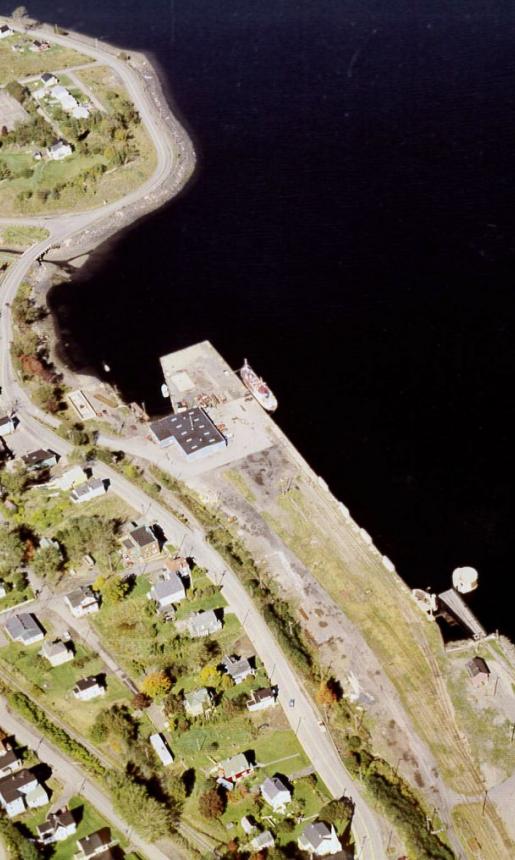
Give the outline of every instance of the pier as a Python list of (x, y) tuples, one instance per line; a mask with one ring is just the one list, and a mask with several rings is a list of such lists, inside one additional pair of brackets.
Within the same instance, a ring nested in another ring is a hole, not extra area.
[(450, 589), (438, 595), (438, 598), (442, 608), (450, 613), (453, 617), (467, 628), (476, 640), (484, 638), (487, 635), (485, 630), (461, 597), (454, 589)]

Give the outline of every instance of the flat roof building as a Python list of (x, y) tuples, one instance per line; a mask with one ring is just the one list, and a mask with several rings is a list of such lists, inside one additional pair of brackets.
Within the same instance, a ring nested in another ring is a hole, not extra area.
[(204, 410), (198, 407), (194, 407), (179, 413), (166, 416), (154, 422), (149, 425), (152, 436), (161, 448), (175, 443), (189, 460), (226, 448), (227, 441)]

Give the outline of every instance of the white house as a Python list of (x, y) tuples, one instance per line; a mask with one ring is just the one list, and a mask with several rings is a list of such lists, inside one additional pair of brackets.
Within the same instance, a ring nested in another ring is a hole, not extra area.
[(39, 782), (36, 776), (30, 770), (22, 769), (0, 780), (0, 802), (8, 817), (13, 817), (25, 811), (26, 808), (36, 808), (48, 804), (48, 795), (44, 787)]
[(65, 596), (64, 600), (75, 617), (82, 617), (86, 615), (98, 612), (99, 608), (99, 602), (97, 597), (90, 586), (82, 586), (77, 588)]
[(70, 112), (79, 105), (76, 100), (67, 89), (67, 88), (61, 85), (51, 87), (51, 96), (57, 101), (58, 101), (61, 107), (65, 111)]
[(251, 845), (254, 851), (258, 852), (263, 849), (270, 848), (274, 847), (275, 841), (270, 831), (267, 830), (260, 833), (255, 837), (251, 841)]
[(45, 634), (35, 615), (31, 613), (20, 613), (12, 616), (5, 624), (5, 628), (11, 638), (15, 641), (25, 645), (31, 645), (43, 639)]
[(276, 703), (276, 696), (275, 691), (271, 688), (261, 688), (261, 689), (253, 691), (247, 703), (247, 709), (252, 712), (262, 710), (274, 706)]
[(303, 850), (318, 857), (333, 855), (341, 851), (342, 847), (333, 825), (329, 825), (321, 821), (317, 821), (307, 825), (298, 839), (298, 846)]
[(20, 770), (22, 766), (22, 762), (12, 745), (7, 739), (0, 740), (0, 778), (7, 776)]
[(192, 638), (198, 638), (211, 635), (221, 630), (223, 626), (221, 621), (217, 616), (214, 610), (207, 610), (194, 613), (187, 619), (186, 626), (189, 633)]
[(255, 670), (251, 665), (248, 659), (239, 657), (233, 656), (225, 656), (222, 661), (222, 664), (226, 672), (231, 678), (236, 685), (242, 683), (247, 677), (255, 675)]
[(198, 716), (202, 716), (211, 704), (211, 696), (207, 688), (203, 687), (189, 692), (184, 695), (184, 708), (187, 714), (194, 717)]
[(0, 599), (6, 596), (7, 592), (7, 590), (4, 581), (0, 580)]
[(40, 79), (43, 85), (47, 88), (55, 86), (58, 82), (57, 77), (51, 73), (46, 72), (41, 75)]
[(71, 112), (72, 116), (76, 119), (85, 119), (89, 117), (89, 110), (83, 105), (77, 104), (77, 106), (72, 108)]
[(154, 750), (161, 762), (165, 767), (173, 763), (174, 759), (172, 754), (167, 744), (161, 734), (155, 733), (149, 736), (149, 740)]
[(284, 782), (277, 776), (268, 778), (261, 784), (260, 789), (261, 794), (265, 801), (272, 807), (275, 812), (284, 812), (286, 806), (292, 801), (292, 796), (291, 792)]
[(107, 489), (106, 485), (102, 479), (93, 477), (74, 488), (70, 494), (71, 501), (78, 504), (104, 495)]
[(105, 695), (106, 689), (104, 685), (100, 683), (96, 676), (89, 676), (78, 681), (73, 688), (73, 693), (76, 698), (82, 701), (87, 701)]
[(74, 816), (68, 809), (64, 809), (49, 814), (45, 822), (37, 826), (38, 841), (45, 845), (63, 841), (76, 832), (77, 826)]
[(52, 642), (45, 642), (40, 652), (41, 656), (45, 657), (53, 667), (61, 665), (74, 659), (74, 654), (71, 648), (69, 648), (67, 644), (60, 640), (56, 640)]
[(13, 433), (16, 428), (14, 421), (14, 416), (4, 416), (0, 418), (0, 436), (5, 436)]
[(0, 26), (0, 39), (3, 39), (13, 35), (15, 31), (12, 28), (5, 24), (4, 24)]
[(69, 144), (62, 140), (58, 140), (54, 144), (47, 148), (47, 153), (48, 157), (52, 160), (61, 160), (71, 155), (72, 153), (72, 148)]
[(77, 486), (87, 481), (87, 477), (82, 467), (78, 465), (75, 465), (70, 468), (66, 469), (61, 475), (54, 477), (46, 484), (49, 489), (55, 489), (63, 491), (68, 491)]
[(160, 609), (179, 602), (185, 598), (186, 594), (183, 582), (176, 573), (168, 572), (160, 577), (151, 588), (147, 594), (147, 598), (156, 601)]

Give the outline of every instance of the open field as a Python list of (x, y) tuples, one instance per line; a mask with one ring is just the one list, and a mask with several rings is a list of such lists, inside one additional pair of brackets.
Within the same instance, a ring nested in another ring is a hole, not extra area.
[(16, 123), (26, 121), (29, 117), (19, 102), (11, 96), (4, 90), (0, 90), (0, 127), (4, 127), (11, 131), (15, 127)]
[(50, 233), (44, 228), (29, 226), (8, 226), (0, 227), (0, 245), (12, 248), (23, 250), (40, 241), (47, 238)]
[[(4, 85), (10, 81), (58, 69), (93, 62), (90, 58), (75, 51), (52, 43), (50, 49), (41, 53), (30, 52), (29, 48), (33, 40), (25, 35), (15, 33), (14, 35), (0, 41), (0, 85)], [(24, 45), (24, 51), (12, 51), (12, 45)]]
[(12, 588), (4, 597), (0, 598), (0, 612), (7, 610), (34, 598), (33, 592), (30, 586), (28, 585), (21, 590)]

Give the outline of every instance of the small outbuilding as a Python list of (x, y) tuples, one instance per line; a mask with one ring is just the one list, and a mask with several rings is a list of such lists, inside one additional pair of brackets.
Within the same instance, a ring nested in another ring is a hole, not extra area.
[(477, 687), (483, 686), (488, 683), (490, 676), (490, 670), (485, 660), (481, 656), (477, 656), (467, 662), (466, 667), (473, 685)]

